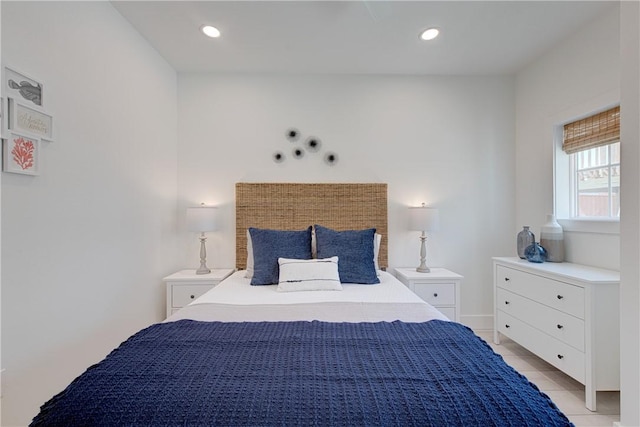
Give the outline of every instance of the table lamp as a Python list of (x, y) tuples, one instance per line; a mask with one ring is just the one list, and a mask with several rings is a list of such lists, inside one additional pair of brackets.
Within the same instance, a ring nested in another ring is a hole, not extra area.
[(200, 267), (196, 270), (196, 274), (207, 274), (212, 271), (206, 266), (206, 250), (205, 243), (206, 241), (205, 232), (214, 231), (217, 229), (216, 220), (216, 207), (202, 205), (200, 206), (187, 208), (186, 217), (188, 231), (201, 232), (200, 239), (201, 244), (200, 249)]
[(436, 231), (439, 227), (439, 209), (427, 207), (424, 202), (421, 207), (410, 207), (410, 226), (411, 230), (419, 231), (423, 232), (420, 237), (421, 242), (420, 257), (421, 263), (416, 269), (416, 271), (426, 273), (430, 272), (429, 268), (426, 264), (426, 231)]

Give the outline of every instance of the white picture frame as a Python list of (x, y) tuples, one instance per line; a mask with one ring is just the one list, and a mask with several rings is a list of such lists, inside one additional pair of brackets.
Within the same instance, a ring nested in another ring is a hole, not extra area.
[(4, 137), (6, 131), (8, 127), (7, 119), (8, 111), (7, 107), (5, 105), (5, 99), (4, 97), (0, 97), (0, 138)]
[(4, 66), (3, 87), (3, 92), (7, 97), (11, 97), (22, 100), (25, 104), (29, 104), (38, 107), (43, 107), (43, 95), (44, 89), (42, 83), (32, 78), (9, 67)]
[(26, 135), (11, 131), (7, 133), (7, 138), (3, 140), (3, 171), (13, 173), (31, 175), (38, 175), (40, 167), (40, 139), (36, 137)]
[(8, 129), (17, 132), (24, 132), (38, 137), (46, 141), (53, 142), (53, 117), (45, 112), (32, 108), (13, 98), (9, 98), (8, 109)]

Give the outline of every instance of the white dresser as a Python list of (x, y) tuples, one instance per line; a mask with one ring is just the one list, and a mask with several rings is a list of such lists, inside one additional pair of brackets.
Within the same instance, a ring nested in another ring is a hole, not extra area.
[(569, 263), (533, 263), (517, 258), (493, 258), (494, 274), (494, 343), (500, 344), (500, 333), (508, 337), (575, 379), (585, 385), (586, 408), (596, 411), (596, 391), (619, 390), (620, 379), (619, 364), (619, 272)]

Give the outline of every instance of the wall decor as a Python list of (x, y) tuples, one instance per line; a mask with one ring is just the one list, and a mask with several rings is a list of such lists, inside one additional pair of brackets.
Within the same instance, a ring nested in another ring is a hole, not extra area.
[(312, 137), (307, 138), (305, 142), (306, 149), (311, 152), (318, 152), (322, 145), (320, 139), (317, 138), (312, 136)]
[(0, 137), (3, 137), (7, 128), (6, 117), (7, 116), (6, 112), (7, 110), (5, 106), (5, 98), (0, 98)]
[[(301, 146), (297, 144), (291, 151), (293, 158), (300, 159), (305, 156), (305, 150), (312, 154), (320, 151), (322, 147), (322, 142), (317, 136), (310, 136), (306, 138)], [(301, 134), (299, 130), (293, 127), (289, 127), (285, 132), (285, 136), (289, 142), (296, 143), (301, 138)], [(331, 166), (335, 165), (338, 160), (337, 154), (333, 152), (326, 152), (323, 158), (325, 163)], [(276, 151), (272, 156), (273, 161), (277, 163), (285, 162), (286, 158), (282, 151)]]
[(37, 175), (39, 171), (40, 139), (14, 132), (8, 132), (8, 138), (3, 141), (3, 170), (7, 172), (32, 175)]
[(291, 142), (294, 142), (298, 140), (299, 138), (299, 131), (295, 128), (291, 128), (286, 131), (286, 135), (287, 139)]
[(273, 154), (273, 159), (276, 163), (280, 163), (284, 161), (285, 159), (285, 157), (283, 153), (279, 151), (278, 151)]
[(336, 153), (331, 152), (327, 152), (324, 157), (324, 160), (328, 165), (333, 166), (338, 162), (338, 157)]
[(37, 136), (46, 141), (53, 141), (53, 117), (43, 112), (36, 110), (25, 105), (13, 98), (9, 98), (8, 129), (20, 132), (26, 132)]
[(8, 96), (23, 100), (26, 102), (32, 103), (37, 106), (43, 106), (43, 84), (31, 78), (8, 67), (5, 67), (3, 83), (4, 93)]
[(304, 157), (304, 150), (301, 148), (294, 148), (292, 151), (293, 158), (300, 159)]

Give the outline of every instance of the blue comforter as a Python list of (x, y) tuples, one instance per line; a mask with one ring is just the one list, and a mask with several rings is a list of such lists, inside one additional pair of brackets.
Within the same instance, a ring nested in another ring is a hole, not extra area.
[(433, 321), (422, 323), (359, 323), (292, 322), (229, 323), (183, 320), (153, 325), (135, 334), (99, 363), (91, 367), (64, 390), (42, 406), (41, 411), (32, 422), (33, 426), (292, 426), (565, 426), (571, 424), (549, 399), (524, 377), (510, 367), (467, 327), (453, 322)]

